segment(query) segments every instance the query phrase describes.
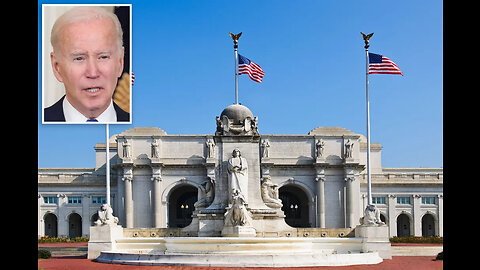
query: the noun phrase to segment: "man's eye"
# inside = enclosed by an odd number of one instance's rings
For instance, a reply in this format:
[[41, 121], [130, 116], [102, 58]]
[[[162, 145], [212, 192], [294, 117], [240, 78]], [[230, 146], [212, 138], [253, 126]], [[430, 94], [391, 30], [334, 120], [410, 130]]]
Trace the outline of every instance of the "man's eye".
[[100, 56], [99, 57], [100, 60], [105, 60], [111, 58], [107, 55], [102, 55]]
[[78, 56], [80, 57], [76, 57], [75, 56], [74, 61], [80, 61], [84, 60], [84, 57]]

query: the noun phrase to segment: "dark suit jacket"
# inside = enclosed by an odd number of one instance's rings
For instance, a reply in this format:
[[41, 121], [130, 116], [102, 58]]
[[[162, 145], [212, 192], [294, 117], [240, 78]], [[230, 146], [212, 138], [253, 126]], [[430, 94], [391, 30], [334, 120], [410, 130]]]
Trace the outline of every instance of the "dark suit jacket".
[[[49, 107], [44, 109], [44, 121], [47, 122], [65, 122], [65, 118], [63, 110], [63, 106], [62, 104], [65, 97], [65, 94], [62, 98], [53, 105]], [[114, 102], [113, 101], [114, 110], [115, 108], [117, 118], [117, 122], [128, 122], [130, 119], [130, 114], [124, 111]]]

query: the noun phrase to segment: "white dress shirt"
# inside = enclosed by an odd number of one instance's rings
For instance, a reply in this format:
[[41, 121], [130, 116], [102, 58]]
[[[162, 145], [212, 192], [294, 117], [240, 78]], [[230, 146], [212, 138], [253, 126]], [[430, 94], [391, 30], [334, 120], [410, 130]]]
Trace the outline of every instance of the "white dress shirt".
[[[64, 113], [65, 119], [66, 122], [77, 123], [88, 123], [86, 122], [88, 118], [86, 117], [74, 108], [68, 101], [66, 97], [65, 97], [62, 104]], [[113, 106], [113, 101], [111, 100], [109, 105], [105, 111], [95, 119], [100, 123], [110, 123], [115, 122], [117, 121], [116, 112]]]

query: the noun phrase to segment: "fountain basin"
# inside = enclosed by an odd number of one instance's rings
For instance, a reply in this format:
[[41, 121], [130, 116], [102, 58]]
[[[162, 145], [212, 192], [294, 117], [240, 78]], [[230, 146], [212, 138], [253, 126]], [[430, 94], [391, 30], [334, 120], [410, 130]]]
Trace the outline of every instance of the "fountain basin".
[[312, 266], [334, 266], [364, 264], [376, 264], [383, 261], [377, 252], [362, 253], [362, 238], [352, 237], [348, 238], [326, 237], [284, 237], [278, 238], [258, 237], [132, 237], [130, 238], [120, 238], [116, 240], [115, 249], [110, 251], [102, 251], [97, 259], [98, 262], [137, 265], [170, 265], [193, 266], [242, 267], [289, 267]]

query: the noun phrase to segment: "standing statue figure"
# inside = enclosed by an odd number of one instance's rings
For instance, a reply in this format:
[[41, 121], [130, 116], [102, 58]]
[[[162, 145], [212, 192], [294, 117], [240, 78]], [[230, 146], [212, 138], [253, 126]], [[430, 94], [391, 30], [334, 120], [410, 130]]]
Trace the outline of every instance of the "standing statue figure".
[[264, 176], [262, 181], [261, 188], [261, 196], [263, 200], [266, 205], [272, 208], [279, 208], [283, 207], [282, 202], [279, 198], [279, 196], [278, 185], [277, 185], [270, 181], [271, 177], [267, 175], [268, 176]]
[[216, 116], [216, 133], [214, 134], [219, 135], [221, 135], [222, 129], [222, 121], [221, 121], [219, 116]]
[[118, 222], [118, 218], [113, 216], [113, 209], [107, 204], [102, 204], [101, 209], [97, 211], [98, 219], [94, 222], [95, 226], [104, 225], [110, 225], [117, 224]]
[[122, 143], [123, 149], [123, 158], [131, 158], [131, 145], [127, 139], [124, 139], [126, 140]]
[[208, 138], [206, 142], [207, 150], [207, 158], [214, 158], [215, 154], [215, 143], [213, 139], [212, 138]]
[[[229, 188], [230, 191], [234, 189], [238, 190], [247, 200], [248, 196], [248, 167], [247, 160], [241, 156], [240, 150], [237, 148], [235, 148], [232, 153], [232, 157], [228, 160], [228, 164], [227, 166], [228, 170], [228, 174]], [[229, 199], [232, 198], [233, 194], [230, 194]]]
[[269, 156], [269, 149], [270, 145], [268, 140], [263, 140], [262, 145], [261, 143], [263, 151], [262, 154], [262, 158], [268, 158]]
[[352, 158], [353, 148], [354, 143], [353, 143], [349, 138], [345, 144], [345, 158]]
[[253, 132], [253, 133], [258, 135], [258, 118], [256, 115], [251, 123]]
[[157, 139], [153, 139], [153, 141], [151, 145], [151, 157], [154, 158], [159, 158], [159, 152], [158, 150], [159, 144]]
[[325, 141], [322, 139], [320, 139], [316, 141], [316, 147], [315, 149], [317, 159], [319, 157], [323, 157], [325, 146]]
[[252, 219], [246, 207], [246, 201], [243, 195], [238, 189], [232, 188], [231, 193], [232, 191], [232, 199], [230, 200], [231, 208], [226, 211], [225, 216], [225, 225], [230, 226], [252, 226]]

